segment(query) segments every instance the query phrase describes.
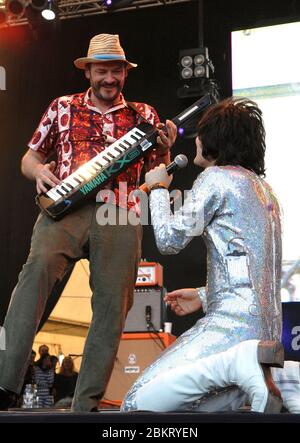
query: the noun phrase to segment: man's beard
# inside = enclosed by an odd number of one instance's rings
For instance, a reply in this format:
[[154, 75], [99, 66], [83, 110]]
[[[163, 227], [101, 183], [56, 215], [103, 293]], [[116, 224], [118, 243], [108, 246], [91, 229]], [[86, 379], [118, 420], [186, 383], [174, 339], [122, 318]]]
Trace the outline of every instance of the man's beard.
[[[94, 94], [98, 99], [103, 101], [112, 102], [119, 97], [120, 94], [122, 89], [120, 82], [116, 82], [116, 83], [112, 85], [107, 85], [106, 83], [102, 83], [94, 84], [96, 83], [91, 84], [92, 90]], [[109, 95], [109, 97], [105, 96], [107, 95], [102, 95], [100, 91], [101, 87], [107, 87], [105, 86], [116, 88], [116, 93], [113, 95]]]

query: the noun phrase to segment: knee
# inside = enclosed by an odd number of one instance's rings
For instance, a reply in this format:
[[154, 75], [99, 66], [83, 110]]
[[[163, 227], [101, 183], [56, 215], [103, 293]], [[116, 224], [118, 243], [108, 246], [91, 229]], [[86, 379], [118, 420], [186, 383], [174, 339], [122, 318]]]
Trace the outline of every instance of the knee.
[[65, 266], [65, 260], [61, 260], [63, 258], [46, 250], [31, 251], [25, 264], [23, 267], [23, 272], [29, 272], [34, 275], [35, 274], [41, 274], [45, 273], [50, 276], [54, 272], [57, 277], [64, 274]]

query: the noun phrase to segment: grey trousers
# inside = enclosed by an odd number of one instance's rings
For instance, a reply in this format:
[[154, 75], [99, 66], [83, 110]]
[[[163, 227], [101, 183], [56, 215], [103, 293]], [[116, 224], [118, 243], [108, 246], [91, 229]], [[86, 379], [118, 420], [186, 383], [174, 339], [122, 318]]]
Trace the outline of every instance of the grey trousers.
[[73, 402], [73, 411], [89, 411], [97, 405], [97, 401], [103, 396], [112, 371], [122, 331], [127, 313], [133, 302], [134, 287], [141, 251], [142, 225], [123, 224], [128, 214], [125, 209], [116, 208], [117, 220], [115, 225], [100, 226], [95, 217], [100, 205], [94, 202], [89, 202], [85, 206], [57, 221], [52, 220], [44, 214], [40, 214], [34, 227], [28, 259], [21, 272], [13, 294], [3, 327], [6, 335], [6, 350], [0, 351], [0, 386], [17, 393], [21, 390], [35, 335], [49, 296], [55, 286], [64, 276], [77, 260], [88, 256], [90, 264], [90, 284], [92, 291], [92, 319], [84, 349], [84, 353]]

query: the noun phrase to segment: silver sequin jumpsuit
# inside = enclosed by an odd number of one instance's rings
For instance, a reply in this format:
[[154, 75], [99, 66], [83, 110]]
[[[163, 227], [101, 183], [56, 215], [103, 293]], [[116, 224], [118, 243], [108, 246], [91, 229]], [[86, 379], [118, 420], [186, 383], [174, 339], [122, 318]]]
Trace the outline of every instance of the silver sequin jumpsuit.
[[182, 249], [197, 235], [203, 235], [207, 250], [207, 285], [200, 293], [206, 313], [193, 327], [180, 336], [174, 344], [168, 348], [144, 372], [136, 381], [124, 399], [122, 409], [126, 411], [136, 409], [135, 396], [137, 390], [146, 383], [169, 369], [191, 363], [196, 360], [227, 349], [243, 340], [258, 339], [281, 339], [281, 310], [280, 289], [281, 267], [281, 229], [279, 205], [271, 189], [266, 182], [254, 173], [239, 166], [209, 167], [198, 176], [182, 207], [172, 215], [170, 211], [170, 199], [168, 190], [160, 189], [152, 191], [150, 198], [151, 215], [157, 246], [162, 254], [176, 254]]

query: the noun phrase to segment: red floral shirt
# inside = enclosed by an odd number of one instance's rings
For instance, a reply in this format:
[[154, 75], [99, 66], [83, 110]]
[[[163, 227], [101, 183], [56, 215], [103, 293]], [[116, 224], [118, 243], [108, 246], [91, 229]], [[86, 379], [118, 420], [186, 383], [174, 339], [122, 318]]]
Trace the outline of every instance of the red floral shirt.
[[[140, 114], [127, 105], [122, 95], [119, 103], [102, 114], [100, 110], [95, 107], [90, 98], [90, 89], [86, 92], [57, 98], [52, 102], [44, 114], [28, 145], [32, 149], [41, 153], [48, 157], [54, 153], [57, 157], [57, 166], [56, 175], [62, 180], [72, 173], [80, 166], [104, 150], [116, 140], [123, 136], [131, 129], [141, 123], [144, 117], [149, 123], [155, 125], [160, 122], [156, 111], [149, 105], [142, 103], [134, 103]], [[126, 202], [128, 194], [138, 187], [141, 171], [144, 161], [141, 159], [119, 175], [110, 183], [106, 187], [114, 190], [117, 205], [124, 206], [120, 200]], [[120, 190], [123, 186], [125, 195], [120, 196]], [[155, 154], [151, 153], [152, 161], [155, 163]]]

